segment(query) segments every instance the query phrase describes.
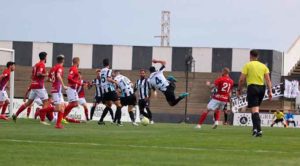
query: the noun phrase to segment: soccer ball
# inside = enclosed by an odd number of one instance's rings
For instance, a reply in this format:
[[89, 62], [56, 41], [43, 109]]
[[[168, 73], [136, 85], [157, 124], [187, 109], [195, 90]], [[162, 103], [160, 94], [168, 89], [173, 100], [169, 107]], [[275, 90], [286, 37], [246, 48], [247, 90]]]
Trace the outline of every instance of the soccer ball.
[[143, 117], [141, 120], [141, 124], [144, 126], [147, 126], [150, 122], [150, 121], [147, 117]]

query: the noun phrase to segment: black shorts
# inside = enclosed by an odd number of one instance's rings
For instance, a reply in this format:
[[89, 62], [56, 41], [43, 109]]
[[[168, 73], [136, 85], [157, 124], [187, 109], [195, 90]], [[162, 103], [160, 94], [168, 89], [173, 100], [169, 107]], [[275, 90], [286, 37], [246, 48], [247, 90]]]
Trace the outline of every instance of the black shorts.
[[265, 95], [265, 91], [266, 89], [264, 85], [252, 85], [254, 84], [247, 86], [247, 94], [248, 108], [256, 107], [261, 105], [262, 102]]
[[127, 97], [122, 97], [120, 98], [121, 102], [121, 104], [122, 106], [133, 105], [133, 106], [136, 105], [137, 101], [136, 100], [136, 96], [133, 94]]
[[175, 92], [175, 87], [171, 85], [170, 84], [167, 88], [167, 90], [163, 92], [167, 101], [169, 102], [173, 102], [176, 98], [175, 94], [174, 90]]
[[103, 94], [103, 100], [104, 102], [109, 101], [113, 101], [114, 102], [119, 100], [119, 98], [116, 92], [114, 91], [109, 91], [111, 92], [107, 92]]
[[274, 121], [275, 123], [284, 122], [284, 119], [282, 117], [281, 119], [277, 119]]
[[102, 99], [104, 98], [96, 96], [94, 99], [95, 99], [95, 103], [99, 104], [100, 103], [104, 100]]
[[149, 100], [141, 99], [138, 101], [138, 104], [140, 108], [144, 108], [149, 107], [149, 104], [150, 106]]

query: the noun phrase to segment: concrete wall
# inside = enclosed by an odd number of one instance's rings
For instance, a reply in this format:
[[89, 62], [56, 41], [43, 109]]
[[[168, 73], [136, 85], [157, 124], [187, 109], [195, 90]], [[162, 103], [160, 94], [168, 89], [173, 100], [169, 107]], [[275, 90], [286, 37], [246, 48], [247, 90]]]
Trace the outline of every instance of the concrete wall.
[[286, 77], [289, 73], [300, 59], [300, 36], [299, 36], [292, 45], [289, 49], [284, 55], [283, 62], [284, 60], [284, 71], [283, 73]]

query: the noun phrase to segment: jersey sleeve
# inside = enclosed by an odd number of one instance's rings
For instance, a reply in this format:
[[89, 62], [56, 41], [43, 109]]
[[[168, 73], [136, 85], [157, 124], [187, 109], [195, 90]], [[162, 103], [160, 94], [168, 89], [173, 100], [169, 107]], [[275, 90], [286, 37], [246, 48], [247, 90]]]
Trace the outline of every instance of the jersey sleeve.
[[248, 73], [248, 65], [247, 64], [245, 65], [244, 66], [242, 70], [242, 74], [247, 75]]
[[107, 77], [112, 77], [112, 70], [110, 70], [112, 69], [108, 70], [107, 75]]
[[265, 64], [265, 69], [264, 74], [269, 74], [270, 73], [269, 69]]
[[162, 65], [160, 69], [158, 70], [161, 72], [163, 72], [165, 69], [165, 65]]

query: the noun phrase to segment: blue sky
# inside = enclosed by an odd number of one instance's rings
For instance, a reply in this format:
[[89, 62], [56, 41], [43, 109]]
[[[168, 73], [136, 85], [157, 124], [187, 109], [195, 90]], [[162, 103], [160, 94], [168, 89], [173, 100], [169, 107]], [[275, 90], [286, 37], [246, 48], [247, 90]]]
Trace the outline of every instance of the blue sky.
[[160, 26], [161, 10], [167, 10], [171, 11], [171, 46], [219, 47], [252, 48], [258, 48], [275, 49], [281, 51], [286, 51], [292, 43], [300, 34], [300, 0], [25, 0], [0, 0], [0, 40], [44, 41], [57, 42], [84, 43], [107, 44], [134, 45], [144, 45], [151, 46], [160, 44], [159, 39], [152, 37], [160, 34]]

